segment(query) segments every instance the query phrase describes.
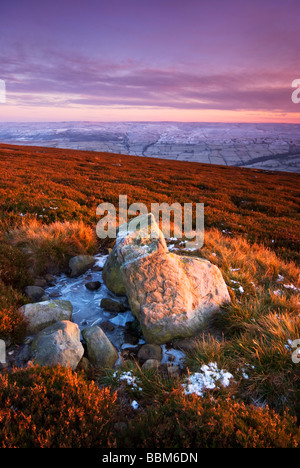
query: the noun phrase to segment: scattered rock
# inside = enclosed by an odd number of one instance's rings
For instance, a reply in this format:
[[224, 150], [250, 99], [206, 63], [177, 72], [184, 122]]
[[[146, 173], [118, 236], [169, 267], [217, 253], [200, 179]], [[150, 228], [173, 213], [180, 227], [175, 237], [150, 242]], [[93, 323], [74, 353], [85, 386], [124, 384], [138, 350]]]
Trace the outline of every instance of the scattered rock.
[[85, 357], [83, 356], [78, 365], [76, 369], [77, 371], [81, 371], [88, 372], [90, 368], [90, 364], [89, 360]]
[[47, 281], [43, 278], [35, 278], [34, 282], [34, 286], [40, 287], [44, 289], [45, 288], [47, 287]]
[[124, 335], [124, 343], [127, 343], [133, 345], [137, 345], [139, 341], [139, 339], [138, 337], [127, 332], [125, 332]]
[[74, 257], [70, 259], [69, 263], [69, 267], [71, 271], [70, 274], [71, 277], [75, 277], [79, 276], [83, 274], [93, 266], [95, 262], [95, 258], [93, 256], [85, 255], [80, 255]]
[[96, 367], [107, 368], [112, 368], [118, 359], [118, 353], [116, 349], [112, 344], [105, 334], [101, 328], [96, 325], [82, 330], [82, 334], [87, 346], [88, 358], [91, 363]]
[[94, 291], [98, 290], [101, 286], [101, 282], [97, 281], [92, 281], [87, 283], [86, 282], [85, 287], [90, 291]]
[[48, 285], [49, 286], [53, 286], [55, 283], [55, 277], [51, 274], [46, 274], [45, 277], [46, 282]]
[[44, 294], [41, 298], [40, 302], [45, 302], [50, 300], [50, 297], [46, 294]]
[[70, 320], [72, 315], [73, 308], [71, 303], [69, 301], [57, 300], [55, 301], [49, 301], [30, 304], [25, 304], [27, 305], [21, 307], [19, 310], [24, 316], [27, 322], [27, 335], [35, 334], [52, 324], [64, 320]]
[[70, 366], [74, 371], [84, 354], [84, 349], [80, 341], [80, 331], [78, 325], [69, 321], [60, 321], [46, 328], [39, 333], [34, 340], [31, 346], [31, 350], [33, 357], [34, 363], [43, 366], [53, 366], [60, 365], [66, 367]]
[[138, 358], [140, 362], [146, 361], [150, 359], [158, 360], [160, 362], [162, 358], [162, 350], [161, 346], [154, 344], [144, 344], [140, 349], [138, 353]]
[[49, 294], [49, 298], [56, 298], [61, 296], [61, 292], [59, 291], [54, 291]]
[[158, 369], [160, 365], [160, 361], [155, 359], [147, 359], [142, 366], [142, 368], [143, 370]]
[[40, 302], [45, 293], [44, 289], [38, 286], [27, 286], [24, 291], [29, 300], [34, 303], [36, 302]]
[[117, 301], [113, 299], [108, 298], [104, 298], [101, 300], [100, 307], [107, 311], [118, 313], [127, 311], [126, 310], [126, 308], [122, 302]]
[[101, 328], [105, 331], [113, 332], [115, 330], [115, 326], [109, 321], [103, 321], [105, 322], [101, 322]]

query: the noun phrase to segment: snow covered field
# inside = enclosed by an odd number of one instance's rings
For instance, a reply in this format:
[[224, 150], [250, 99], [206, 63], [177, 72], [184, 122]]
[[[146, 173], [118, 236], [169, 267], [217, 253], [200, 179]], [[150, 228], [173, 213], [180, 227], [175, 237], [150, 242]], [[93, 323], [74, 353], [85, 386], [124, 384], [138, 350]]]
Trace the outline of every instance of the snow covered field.
[[0, 123], [0, 142], [5, 143], [97, 151], [189, 161], [233, 166], [237, 166], [294, 172], [300, 172], [300, 124], [232, 124], [210, 123], [142, 122], [100, 123], [78, 122], [62, 122], [58, 123]]

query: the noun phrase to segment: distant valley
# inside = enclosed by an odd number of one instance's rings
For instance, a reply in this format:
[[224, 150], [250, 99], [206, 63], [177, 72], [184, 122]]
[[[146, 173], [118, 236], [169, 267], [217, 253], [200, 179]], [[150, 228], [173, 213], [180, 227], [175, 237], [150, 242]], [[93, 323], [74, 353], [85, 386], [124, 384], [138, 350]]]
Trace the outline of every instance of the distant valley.
[[276, 171], [300, 172], [300, 124], [232, 124], [210, 123], [146, 122], [95, 123], [89, 122], [59, 122], [57, 123], [0, 123], [0, 142], [13, 144], [106, 152], [203, 163], [253, 168]]

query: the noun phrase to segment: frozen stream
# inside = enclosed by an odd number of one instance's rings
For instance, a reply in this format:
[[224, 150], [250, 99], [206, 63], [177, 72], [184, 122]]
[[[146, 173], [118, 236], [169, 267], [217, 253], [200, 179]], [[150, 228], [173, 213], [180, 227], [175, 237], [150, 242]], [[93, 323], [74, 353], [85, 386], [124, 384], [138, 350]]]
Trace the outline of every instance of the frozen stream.
[[[117, 297], [106, 287], [102, 279], [102, 271], [96, 271], [98, 267], [103, 267], [107, 257], [103, 255], [97, 255], [94, 267], [79, 277], [75, 278], [71, 278], [64, 274], [56, 277], [55, 285], [46, 289], [46, 292], [52, 300], [58, 299], [70, 301], [73, 307], [72, 319], [78, 325], [81, 330], [96, 324], [101, 326], [101, 322], [110, 321], [116, 328], [112, 331], [105, 330], [106, 335], [119, 350], [124, 342], [124, 328], [127, 322], [134, 321], [134, 317], [131, 312], [126, 297]], [[123, 303], [129, 309], [124, 312], [118, 314], [106, 311], [100, 307], [100, 303], [103, 298], [111, 298]], [[96, 291], [89, 291], [85, 286], [86, 282], [101, 281], [101, 287]], [[56, 293], [59, 294], [56, 298]]]
[[[136, 346], [125, 342], [124, 332], [126, 324], [135, 320], [132, 314], [126, 297], [120, 297], [113, 294], [105, 285], [102, 278], [102, 271], [98, 271], [98, 267], [103, 267], [108, 256], [99, 254], [95, 256], [96, 261], [94, 267], [79, 277], [71, 278], [64, 274], [55, 277], [55, 285], [45, 289], [46, 293], [53, 300], [59, 299], [63, 300], [70, 301], [73, 307], [72, 320], [79, 326], [80, 330], [97, 324], [101, 327], [102, 322], [109, 322], [114, 325], [114, 330], [110, 331], [105, 328], [105, 333], [110, 340], [119, 351], [128, 348], [134, 348], [146, 343], [141, 338]], [[115, 313], [106, 311], [99, 306], [103, 298], [110, 298], [123, 303], [127, 309], [124, 313]], [[185, 356], [181, 351], [169, 348], [165, 345], [162, 346], [163, 354], [162, 364], [172, 359], [174, 364], [181, 365]], [[96, 291], [90, 291], [85, 287], [85, 283], [99, 281], [102, 286]]]

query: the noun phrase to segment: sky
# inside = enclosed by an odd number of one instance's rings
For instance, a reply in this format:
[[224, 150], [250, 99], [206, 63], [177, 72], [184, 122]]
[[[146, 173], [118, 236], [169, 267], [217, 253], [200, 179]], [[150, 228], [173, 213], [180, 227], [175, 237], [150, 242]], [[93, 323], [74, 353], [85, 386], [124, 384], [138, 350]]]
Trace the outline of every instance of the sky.
[[232, 122], [267, 122], [300, 123], [300, 105], [292, 102], [292, 82], [300, 77], [299, 54], [300, 0], [50, 0], [0, 0], [0, 84], [5, 82], [6, 94], [5, 104], [0, 100], [0, 121], [143, 121]]

